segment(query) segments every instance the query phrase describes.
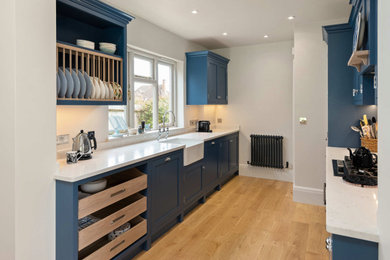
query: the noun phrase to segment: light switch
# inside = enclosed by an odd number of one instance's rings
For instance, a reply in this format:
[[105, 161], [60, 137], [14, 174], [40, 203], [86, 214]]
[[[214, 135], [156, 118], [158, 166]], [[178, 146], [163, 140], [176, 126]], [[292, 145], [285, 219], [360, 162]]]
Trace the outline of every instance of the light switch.
[[307, 124], [307, 118], [305, 117], [300, 117], [299, 120], [300, 124], [305, 125]]

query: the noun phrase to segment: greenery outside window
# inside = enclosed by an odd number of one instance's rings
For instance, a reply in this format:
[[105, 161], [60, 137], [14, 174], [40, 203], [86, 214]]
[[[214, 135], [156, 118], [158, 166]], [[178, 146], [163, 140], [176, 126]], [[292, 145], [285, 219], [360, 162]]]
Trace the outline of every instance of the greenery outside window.
[[[128, 74], [129, 78], [128, 95], [128, 106], [109, 106], [109, 134], [112, 136], [121, 136], [128, 133], [128, 129], [137, 129], [143, 120], [145, 121], [146, 131], [157, 130], [163, 122], [163, 114], [171, 109], [176, 115], [176, 104], [175, 100], [176, 88], [176, 62], [172, 60], [136, 50], [129, 50], [128, 55]], [[166, 121], [166, 125], [174, 127], [171, 112]]]

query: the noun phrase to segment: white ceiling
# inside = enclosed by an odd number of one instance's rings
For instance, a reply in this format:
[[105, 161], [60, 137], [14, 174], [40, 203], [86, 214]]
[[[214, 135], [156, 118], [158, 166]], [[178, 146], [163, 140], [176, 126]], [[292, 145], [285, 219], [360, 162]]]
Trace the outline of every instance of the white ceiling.
[[[295, 22], [309, 22], [348, 18], [350, 11], [349, 0], [105, 0], [135, 16], [139, 16], [165, 29], [185, 38], [196, 42], [210, 49], [262, 43], [266, 42], [288, 40], [293, 39], [293, 27]], [[292, 22], [286, 18], [292, 14], [297, 18]], [[195, 9], [199, 11], [195, 15], [190, 12]], [[223, 36], [222, 32], [227, 32], [228, 36]], [[268, 39], [263, 38], [265, 34], [269, 35]]]

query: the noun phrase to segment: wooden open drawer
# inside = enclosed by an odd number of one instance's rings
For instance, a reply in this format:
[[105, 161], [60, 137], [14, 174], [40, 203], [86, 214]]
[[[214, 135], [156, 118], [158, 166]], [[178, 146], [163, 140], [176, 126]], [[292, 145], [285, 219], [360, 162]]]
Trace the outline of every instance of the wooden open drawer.
[[91, 215], [93, 215], [101, 220], [79, 231], [79, 251], [80, 251], [89, 245], [102, 237], [112, 231], [139, 215], [147, 210], [147, 198], [139, 193], [133, 195], [110, 206], [99, 211]]
[[79, 259], [92, 260], [105, 260], [110, 259], [122, 251], [130, 245], [146, 234], [147, 230], [147, 221], [139, 216], [130, 221], [131, 225], [131, 229], [121, 235], [112, 241], [108, 241], [107, 237], [104, 237], [90, 246], [84, 250], [79, 253]]
[[136, 193], [147, 188], [147, 176], [136, 168], [132, 168], [123, 172], [115, 175], [111, 178], [120, 178], [120, 180], [113, 179], [112, 181], [110, 178], [109, 183], [110, 187], [102, 191], [79, 200], [79, 206], [78, 217], [79, 219], [108, 206], [131, 195]]

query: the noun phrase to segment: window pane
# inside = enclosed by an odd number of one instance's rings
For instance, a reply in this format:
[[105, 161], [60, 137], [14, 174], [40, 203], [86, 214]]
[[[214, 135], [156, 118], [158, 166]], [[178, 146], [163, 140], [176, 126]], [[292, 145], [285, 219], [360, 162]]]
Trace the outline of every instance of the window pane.
[[155, 96], [155, 92], [154, 87], [152, 84], [138, 82], [134, 82], [134, 97], [135, 127], [138, 128], [142, 121], [145, 121], [146, 126], [146, 130], [153, 129], [153, 101]]
[[[159, 104], [158, 102], [159, 108], [159, 123], [161, 124], [163, 121], [163, 116], [166, 111], [172, 110], [172, 106], [171, 102], [172, 98], [172, 65], [159, 63], [158, 66], [158, 82], [159, 100]], [[173, 121], [172, 114], [170, 114], [168, 118], [166, 118], [167, 123], [173, 123]]]
[[121, 135], [121, 133], [126, 133], [128, 129], [127, 123], [126, 120], [126, 106], [109, 106], [109, 132], [113, 135]]
[[134, 75], [137, 76], [148, 78], [153, 78], [153, 60], [151, 60], [144, 58], [134, 57]]

